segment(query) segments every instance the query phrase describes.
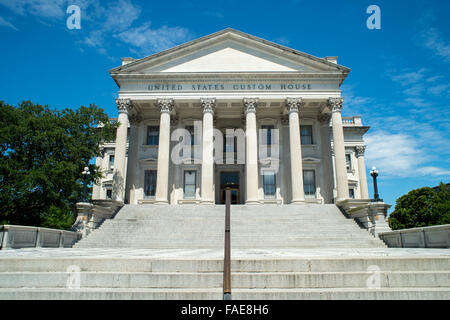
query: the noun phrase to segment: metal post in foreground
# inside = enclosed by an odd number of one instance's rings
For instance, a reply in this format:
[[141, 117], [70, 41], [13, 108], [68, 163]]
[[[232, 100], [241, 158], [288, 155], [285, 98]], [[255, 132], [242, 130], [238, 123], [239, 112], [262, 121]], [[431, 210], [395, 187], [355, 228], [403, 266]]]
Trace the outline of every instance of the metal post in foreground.
[[224, 267], [223, 290], [223, 300], [231, 300], [231, 265], [230, 242], [230, 213], [231, 195], [231, 191], [228, 187], [225, 191], [226, 202], [225, 223], [225, 233], [224, 256]]
[[84, 171], [82, 172], [83, 178], [83, 201], [85, 202], [89, 202], [87, 198], [87, 188], [88, 180], [90, 173], [89, 169], [88, 167], [84, 167]]

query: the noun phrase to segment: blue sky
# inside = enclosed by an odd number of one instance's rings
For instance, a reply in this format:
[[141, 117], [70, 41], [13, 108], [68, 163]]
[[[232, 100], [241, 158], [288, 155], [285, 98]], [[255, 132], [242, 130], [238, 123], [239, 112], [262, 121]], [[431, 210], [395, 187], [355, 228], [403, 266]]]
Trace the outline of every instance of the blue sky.
[[[117, 116], [115, 101], [117, 88], [107, 70], [120, 65], [120, 57], [140, 58], [202, 36], [230, 27], [319, 57], [338, 56], [338, 63], [352, 69], [342, 88], [344, 99], [343, 116], [361, 115], [365, 125], [372, 126], [367, 136], [366, 164], [368, 169], [374, 165], [380, 170], [379, 187], [381, 196], [387, 202], [394, 205], [395, 199], [412, 189], [424, 186], [435, 186], [441, 181], [450, 182], [450, 21], [450, 1], [374, 1], [355, 0], [331, 1], [205, 1], [69, 0], [0, 0], [0, 57], [3, 62], [3, 71], [0, 80], [0, 99], [12, 105], [26, 99], [57, 108], [73, 108], [94, 103], [104, 108], [110, 116]], [[67, 7], [73, 4], [81, 6], [81, 30], [70, 30], [66, 27]], [[367, 7], [374, 4], [381, 8], [381, 30], [370, 30], [366, 27]], [[372, 191], [371, 179], [368, 175], [370, 195]]]

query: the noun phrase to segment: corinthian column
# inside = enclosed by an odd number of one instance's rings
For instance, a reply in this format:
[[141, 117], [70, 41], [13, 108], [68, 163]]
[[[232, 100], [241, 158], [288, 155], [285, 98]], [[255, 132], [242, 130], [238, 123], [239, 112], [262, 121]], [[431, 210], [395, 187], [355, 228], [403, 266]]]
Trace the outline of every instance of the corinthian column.
[[256, 110], [258, 99], [254, 98], [249, 99], [243, 99], [246, 117], [246, 204], [258, 204], [258, 163], [257, 152], [258, 148], [257, 143], [256, 112]]
[[174, 104], [173, 99], [158, 99], [157, 102], [161, 112], [160, 118], [159, 139], [158, 151], [157, 174], [155, 201], [156, 204], [168, 204], [168, 186], [170, 151], [170, 113]]
[[318, 116], [318, 120], [321, 126], [321, 153], [322, 179], [321, 191], [324, 199], [324, 203], [332, 203], [333, 197], [333, 178], [332, 159], [331, 150], [330, 129], [329, 125], [331, 116], [328, 114], [322, 114]]
[[289, 113], [289, 131], [290, 149], [291, 171], [292, 199], [291, 204], [300, 204], [305, 202], [303, 179], [302, 157], [301, 142], [300, 132], [299, 115], [299, 110], [302, 104], [302, 98], [287, 98], [286, 103]]
[[128, 114], [133, 108], [132, 104], [130, 99], [116, 99], [116, 103], [118, 108], [119, 113], [118, 118], [119, 125], [116, 132], [115, 151], [114, 167], [112, 196], [113, 200], [124, 202], [125, 186], [126, 170], [125, 165], [128, 123], [129, 123]]
[[349, 198], [348, 182], [345, 155], [344, 135], [342, 123], [341, 112], [343, 102], [344, 98], [329, 98], [328, 104], [332, 112], [332, 122], [333, 142], [333, 146], [335, 157], [336, 182], [337, 190], [337, 201], [345, 200]]
[[142, 118], [139, 114], [135, 114], [129, 117], [130, 125], [130, 132], [128, 154], [127, 169], [126, 192], [126, 196], [130, 204], [137, 204], [137, 200], [135, 195], [136, 185], [136, 172], [138, 164], [138, 140], [139, 126]]
[[358, 161], [358, 165], [359, 177], [361, 197], [363, 199], [369, 199], [367, 180], [366, 173], [366, 169], [364, 155], [366, 146], [356, 146], [355, 148]]
[[213, 150], [214, 152], [213, 135], [213, 118], [216, 101], [213, 97], [206, 99], [201, 99], [201, 104], [203, 108], [203, 122], [202, 145], [202, 165], [201, 188], [201, 202], [204, 204], [214, 204], [214, 190], [213, 186], [214, 176], [214, 157]]

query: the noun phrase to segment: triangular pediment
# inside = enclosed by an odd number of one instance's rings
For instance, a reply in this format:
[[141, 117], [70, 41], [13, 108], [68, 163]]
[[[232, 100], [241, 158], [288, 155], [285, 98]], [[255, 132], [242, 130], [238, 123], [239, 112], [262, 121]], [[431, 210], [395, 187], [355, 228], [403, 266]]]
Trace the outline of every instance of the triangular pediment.
[[278, 72], [301, 71], [313, 71], [313, 70], [299, 63], [278, 57], [274, 55], [242, 44], [231, 40], [227, 40], [213, 46], [204, 48], [180, 58], [169, 61], [161, 65], [143, 70], [144, 73], [151, 72]]
[[202, 73], [223, 73], [272, 72], [276, 73], [295, 72], [327, 72], [348, 73], [349, 69], [321, 58], [315, 57], [256, 37], [231, 29], [226, 29], [221, 31], [139, 60], [134, 60], [129, 63], [114, 69], [110, 71], [113, 76], [117, 74], [151, 74]]

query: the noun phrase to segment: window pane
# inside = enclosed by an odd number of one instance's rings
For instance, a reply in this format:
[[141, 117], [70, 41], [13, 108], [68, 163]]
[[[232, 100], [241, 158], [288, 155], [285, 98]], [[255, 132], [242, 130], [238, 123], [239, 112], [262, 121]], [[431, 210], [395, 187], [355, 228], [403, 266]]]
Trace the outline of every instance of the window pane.
[[315, 175], [314, 170], [305, 170], [304, 172], [303, 170], [304, 188], [305, 196], [315, 196], [316, 189], [315, 182]]
[[184, 197], [187, 198], [195, 198], [196, 186], [196, 171], [185, 171], [184, 174]]
[[300, 127], [301, 137], [301, 143], [304, 144], [313, 144], [312, 135], [312, 125], [303, 125]]
[[156, 171], [154, 170], [148, 170], [150, 171], [145, 171], [145, 175], [144, 192], [145, 196], [151, 197], [155, 196], [156, 188]]
[[195, 126], [186, 126], [185, 128], [187, 131], [187, 133], [190, 137], [190, 145], [195, 145], [194, 127]]
[[349, 197], [352, 199], [354, 199], [354, 189], [349, 189]]
[[267, 197], [271, 197], [275, 196], [276, 190], [275, 178], [275, 174], [272, 172], [265, 172], [263, 176], [263, 181], [264, 195]]
[[266, 142], [264, 143], [267, 145], [272, 145], [272, 130], [274, 130], [274, 126], [272, 125], [263, 125], [262, 127], [261, 125], [262, 133], [262, 140]]
[[148, 126], [147, 137], [147, 145], [158, 145], [159, 141], [159, 126]]
[[114, 155], [110, 155], [109, 158], [109, 170], [113, 170], [114, 166], [114, 157], [115, 159]]
[[351, 169], [351, 156], [350, 154], [346, 154], [346, 163], [347, 169]]

